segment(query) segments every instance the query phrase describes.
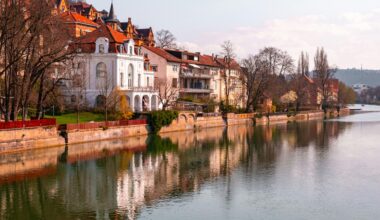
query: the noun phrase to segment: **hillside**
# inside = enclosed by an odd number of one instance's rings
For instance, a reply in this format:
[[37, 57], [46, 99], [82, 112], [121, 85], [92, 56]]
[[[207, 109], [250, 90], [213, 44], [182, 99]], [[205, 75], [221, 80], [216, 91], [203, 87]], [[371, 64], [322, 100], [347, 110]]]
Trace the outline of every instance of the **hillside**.
[[363, 83], [361, 84], [366, 84], [372, 87], [380, 86], [380, 70], [369, 70], [351, 69], [339, 69], [336, 74], [335, 72], [335, 77], [346, 84], [350, 86], [354, 84]]

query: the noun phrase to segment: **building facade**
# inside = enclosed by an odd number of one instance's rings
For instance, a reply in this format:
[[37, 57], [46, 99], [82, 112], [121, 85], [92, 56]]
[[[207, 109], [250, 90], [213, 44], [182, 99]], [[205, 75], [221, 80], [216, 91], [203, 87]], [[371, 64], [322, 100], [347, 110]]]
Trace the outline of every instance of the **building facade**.
[[[103, 25], [97, 30], [82, 37], [75, 46], [76, 50], [80, 51], [75, 60], [76, 65], [73, 71], [73, 79], [83, 79], [81, 83], [77, 83], [77, 87], [80, 85], [85, 88], [77, 88], [74, 83], [67, 85], [67, 91], [71, 89], [76, 95], [78, 89], [83, 89], [84, 97], [86, 102], [89, 107], [97, 107], [101, 106], [109, 95], [116, 90], [126, 96], [130, 107], [135, 112], [150, 111], [159, 109], [158, 95], [154, 88], [154, 72], [151, 70], [149, 62], [143, 55], [140, 48], [136, 47], [133, 39], [128, 39], [123, 33], [113, 29], [111, 26]], [[71, 101], [82, 97], [70, 98]]]
[[[229, 103], [237, 107], [244, 107], [244, 102], [245, 92], [241, 76], [242, 73], [240, 67], [234, 59], [231, 66], [228, 68], [224, 61], [216, 56], [212, 55], [201, 55], [200, 53], [196, 53], [180, 50], [172, 50], [155, 47], [150, 47], [144, 46], [141, 51], [150, 58], [151, 64], [156, 72], [156, 77], [160, 80], [172, 85], [173, 88], [178, 88], [178, 97], [185, 99], [196, 99], [209, 100], [211, 99], [216, 102], [220, 102], [226, 99], [225, 90], [227, 81], [229, 90]], [[224, 73], [228, 72], [226, 81]]]

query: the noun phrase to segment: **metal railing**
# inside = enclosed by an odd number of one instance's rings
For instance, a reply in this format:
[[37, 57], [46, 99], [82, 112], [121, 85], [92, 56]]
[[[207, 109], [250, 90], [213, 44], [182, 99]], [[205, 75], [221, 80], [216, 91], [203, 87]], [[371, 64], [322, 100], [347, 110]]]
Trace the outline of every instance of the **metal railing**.
[[0, 122], [0, 130], [17, 129], [27, 128], [40, 127], [56, 126], [57, 125], [56, 120], [55, 118], [51, 119], [46, 119], [36, 120], [20, 121], [4, 122]]

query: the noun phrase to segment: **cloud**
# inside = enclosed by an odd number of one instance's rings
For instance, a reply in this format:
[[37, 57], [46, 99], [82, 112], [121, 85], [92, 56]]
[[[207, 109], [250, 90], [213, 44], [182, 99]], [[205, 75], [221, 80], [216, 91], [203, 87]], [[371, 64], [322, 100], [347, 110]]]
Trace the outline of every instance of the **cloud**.
[[237, 27], [232, 30], [202, 33], [192, 40], [192, 42], [182, 42], [179, 44], [191, 50], [209, 54], [220, 52], [220, 44], [226, 40], [231, 40], [235, 46], [236, 52], [240, 58], [256, 53], [262, 48], [266, 46], [274, 46], [288, 51], [294, 58], [298, 57], [301, 51], [307, 51], [312, 59], [317, 47], [324, 47], [328, 54], [331, 64], [334, 64], [341, 68], [361, 67], [362, 63], [364, 68], [380, 69], [380, 61], [379, 57], [380, 47], [380, 9], [376, 9], [366, 13], [345, 13], [336, 15], [329, 17], [325, 16], [313, 15], [283, 19], [276, 19], [270, 20], [261, 26], [245, 26]]

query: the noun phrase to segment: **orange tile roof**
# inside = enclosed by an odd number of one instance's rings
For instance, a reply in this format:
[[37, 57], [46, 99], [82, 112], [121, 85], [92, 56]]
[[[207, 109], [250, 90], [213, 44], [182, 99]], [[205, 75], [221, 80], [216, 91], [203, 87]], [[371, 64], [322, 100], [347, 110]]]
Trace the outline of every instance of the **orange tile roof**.
[[107, 25], [108, 26], [106, 26], [109, 32], [116, 43], [123, 43], [127, 40], [129, 40], [129, 38], [122, 32], [117, 31], [115, 30], [111, 27]]
[[98, 27], [100, 25], [83, 16], [75, 12], [67, 11], [69, 12], [63, 12], [65, 13], [61, 14], [61, 17], [64, 21], [69, 22], [79, 23], [86, 24], [92, 26]]
[[98, 29], [80, 38], [79, 41], [81, 43], [95, 43], [96, 41], [99, 37], [105, 37], [109, 39], [110, 43], [124, 43], [124, 42], [129, 39], [121, 32], [115, 30], [111, 27], [106, 25], [101, 25]]

